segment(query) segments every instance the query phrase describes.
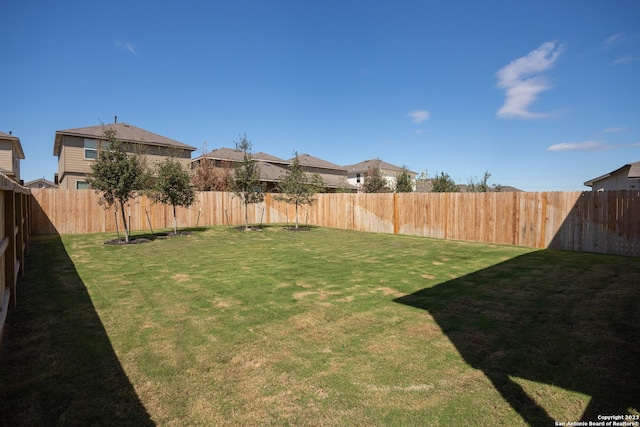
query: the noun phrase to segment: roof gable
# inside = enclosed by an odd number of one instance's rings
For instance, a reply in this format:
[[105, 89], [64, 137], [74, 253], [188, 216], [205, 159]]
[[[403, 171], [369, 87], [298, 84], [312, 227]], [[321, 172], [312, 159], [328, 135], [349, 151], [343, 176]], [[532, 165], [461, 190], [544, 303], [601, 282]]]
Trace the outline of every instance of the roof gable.
[[[374, 167], [376, 163], [379, 165], [380, 169], [399, 172], [404, 168], [383, 161], [379, 159], [369, 159], [352, 165], [348, 165], [344, 167], [351, 173], [361, 172], [365, 172]], [[410, 170], [406, 170], [411, 174], [416, 174], [416, 172]]]
[[613, 171], [593, 179], [584, 182], [584, 186], [593, 186], [597, 182], [622, 172], [626, 173], [627, 178], [632, 179], [640, 179], [640, 160], [623, 166]]
[[61, 146], [62, 136], [65, 135], [98, 139], [104, 138], [104, 134], [106, 130], [112, 130], [116, 132], [116, 138], [125, 142], [166, 147], [174, 147], [182, 150], [195, 151], [196, 148], [178, 141], [162, 136], [126, 123], [122, 122], [118, 123], [56, 131], [54, 147], [54, 155], [59, 156]]
[[20, 141], [19, 138], [16, 137], [10, 134], [0, 131], [0, 140], [4, 140], [11, 141], [18, 157], [18, 158], [23, 159], [25, 158], [24, 152]]

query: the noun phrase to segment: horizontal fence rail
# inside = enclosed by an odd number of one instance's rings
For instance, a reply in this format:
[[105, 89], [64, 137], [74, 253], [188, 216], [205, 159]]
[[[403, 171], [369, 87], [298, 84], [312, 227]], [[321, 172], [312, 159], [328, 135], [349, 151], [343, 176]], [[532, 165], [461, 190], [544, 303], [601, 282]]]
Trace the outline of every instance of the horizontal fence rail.
[[[319, 194], [313, 206], [300, 208], [299, 223], [336, 228], [522, 246], [640, 256], [640, 191], [589, 192], [447, 193]], [[32, 189], [32, 234], [64, 234], [106, 232], [122, 231], [121, 216], [113, 209], [106, 209], [99, 205], [99, 196], [88, 190]], [[230, 193], [218, 192], [199, 192], [193, 207], [177, 209], [178, 227], [218, 225], [240, 226], [245, 221], [244, 207], [239, 198]], [[143, 195], [128, 202], [125, 214], [129, 218], [132, 230], [153, 230], [171, 228], [173, 224], [173, 212], [170, 206], [159, 205]], [[274, 195], [267, 194], [264, 202], [249, 206], [248, 214], [251, 224], [291, 223], [295, 220], [293, 206], [275, 200]]]

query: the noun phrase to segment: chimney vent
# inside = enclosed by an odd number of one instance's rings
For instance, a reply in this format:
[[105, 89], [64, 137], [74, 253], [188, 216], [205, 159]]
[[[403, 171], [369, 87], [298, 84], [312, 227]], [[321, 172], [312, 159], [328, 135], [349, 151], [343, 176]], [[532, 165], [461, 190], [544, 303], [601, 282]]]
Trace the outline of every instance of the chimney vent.
[[114, 123], [117, 124], [117, 115], [115, 115], [114, 118]]
[[9, 135], [12, 135], [12, 131], [9, 131]]

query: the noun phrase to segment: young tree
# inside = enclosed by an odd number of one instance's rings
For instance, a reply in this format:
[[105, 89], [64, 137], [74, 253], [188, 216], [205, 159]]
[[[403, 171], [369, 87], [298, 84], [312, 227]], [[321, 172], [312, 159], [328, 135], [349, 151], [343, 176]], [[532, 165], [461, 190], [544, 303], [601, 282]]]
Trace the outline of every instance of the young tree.
[[177, 225], [176, 206], [180, 206], [189, 207], [195, 202], [195, 193], [190, 181], [190, 176], [188, 172], [178, 160], [172, 156], [167, 158], [157, 165], [152, 194], [152, 198], [157, 201], [164, 204], [169, 204], [173, 207], [174, 229], [174, 234], [177, 234]]
[[300, 206], [312, 205], [316, 200], [315, 194], [322, 191], [324, 187], [324, 183], [320, 174], [314, 174], [310, 175], [305, 173], [299, 163], [298, 153], [296, 151], [295, 157], [285, 176], [277, 185], [277, 189], [280, 194], [274, 197], [277, 200], [286, 202], [295, 206], [295, 225], [296, 231], [299, 227], [298, 212]]
[[369, 168], [365, 175], [364, 181], [362, 187], [362, 191], [366, 193], [382, 193], [389, 192], [390, 190], [388, 183], [382, 172], [379, 159], [378, 159]]
[[232, 182], [232, 189], [233, 193], [240, 197], [245, 207], [245, 219], [246, 229], [249, 230], [248, 213], [248, 204], [261, 203], [264, 199], [264, 187], [260, 179], [260, 172], [256, 161], [253, 157], [251, 152], [252, 146], [251, 142], [246, 138], [246, 134], [240, 136], [240, 141], [235, 142], [236, 149], [243, 152], [243, 161], [235, 164], [234, 175]]
[[406, 166], [403, 166], [401, 170], [396, 174], [395, 193], [404, 193], [413, 192], [413, 184], [410, 175]]
[[482, 181], [476, 182], [472, 177], [468, 181], [468, 192], [488, 192], [489, 190], [488, 180], [491, 175], [488, 171], [485, 171]]
[[233, 178], [232, 175], [233, 168], [230, 162], [225, 160], [220, 162], [220, 166], [216, 166], [216, 162], [212, 159], [202, 157], [193, 170], [192, 183], [194, 187], [197, 191], [230, 191]]
[[427, 172], [428, 171], [424, 170], [416, 177], [416, 192], [424, 193], [425, 192], [431, 192], [432, 190], [432, 182], [428, 177]]
[[115, 204], [119, 206], [125, 231], [125, 243], [129, 243], [129, 226], [127, 222], [124, 207], [126, 202], [138, 192], [144, 189], [148, 174], [144, 163], [138, 154], [128, 154], [124, 145], [116, 136], [116, 131], [107, 128], [104, 133], [105, 139], [96, 159], [91, 165], [91, 171], [87, 179], [89, 186], [101, 194], [100, 203], [109, 207]]
[[216, 160], [205, 157], [207, 150], [206, 141], [201, 148], [202, 154], [192, 171], [192, 184], [197, 191], [231, 191], [232, 174], [233, 168], [230, 161], [225, 160], [216, 162]]
[[353, 191], [352, 190], [349, 184], [348, 179], [346, 176], [342, 176], [340, 177], [339, 177], [337, 186], [335, 190], [336, 193], [350, 193]]
[[439, 177], [437, 174], [432, 183], [432, 192], [459, 192], [460, 189], [449, 175], [443, 172], [442, 171]]

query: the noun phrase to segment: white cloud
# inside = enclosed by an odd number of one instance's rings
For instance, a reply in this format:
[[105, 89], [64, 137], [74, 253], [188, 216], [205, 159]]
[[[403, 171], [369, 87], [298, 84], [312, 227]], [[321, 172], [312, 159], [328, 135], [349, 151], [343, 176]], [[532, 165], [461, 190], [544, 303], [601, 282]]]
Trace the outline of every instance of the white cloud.
[[497, 112], [498, 117], [511, 118], [515, 117], [528, 118], [547, 117], [549, 114], [530, 112], [528, 107], [537, 99], [538, 94], [546, 90], [550, 87], [545, 77], [539, 74], [551, 68], [559, 56], [564, 50], [564, 46], [555, 42], [546, 42], [525, 56], [514, 60], [496, 73], [498, 80], [498, 87], [505, 89], [506, 97], [504, 104]]
[[617, 59], [613, 61], [613, 64], [616, 65], [627, 63], [640, 61], [640, 56], [636, 55], [628, 55]]
[[408, 116], [412, 118], [413, 123], [421, 123], [429, 119], [430, 115], [429, 111], [425, 110], [414, 110], [409, 113]]
[[607, 128], [600, 132], [603, 133], [617, 133], [626, 132], [628, 128], [624, 127], [615, 127], [611, 128]]
[[127, 51], [134, 54], [136, 53], [135, 45], [129, 42], [124, 42], [116, 39], [115, 44], [117, 47]]
[[547, 148], [547, 151], [598, 151], [610, 148], [606, 146], [606, 145], [599, 141], [585, 141], [583, 142], [568, 142], [556, 144], [551, 146]]
[[606, 48], [610, 48], [619, 43], [624, 42], [625, 38], [623, 33], [618, 33], [609, 37], [602, 42], [602, 45]]

